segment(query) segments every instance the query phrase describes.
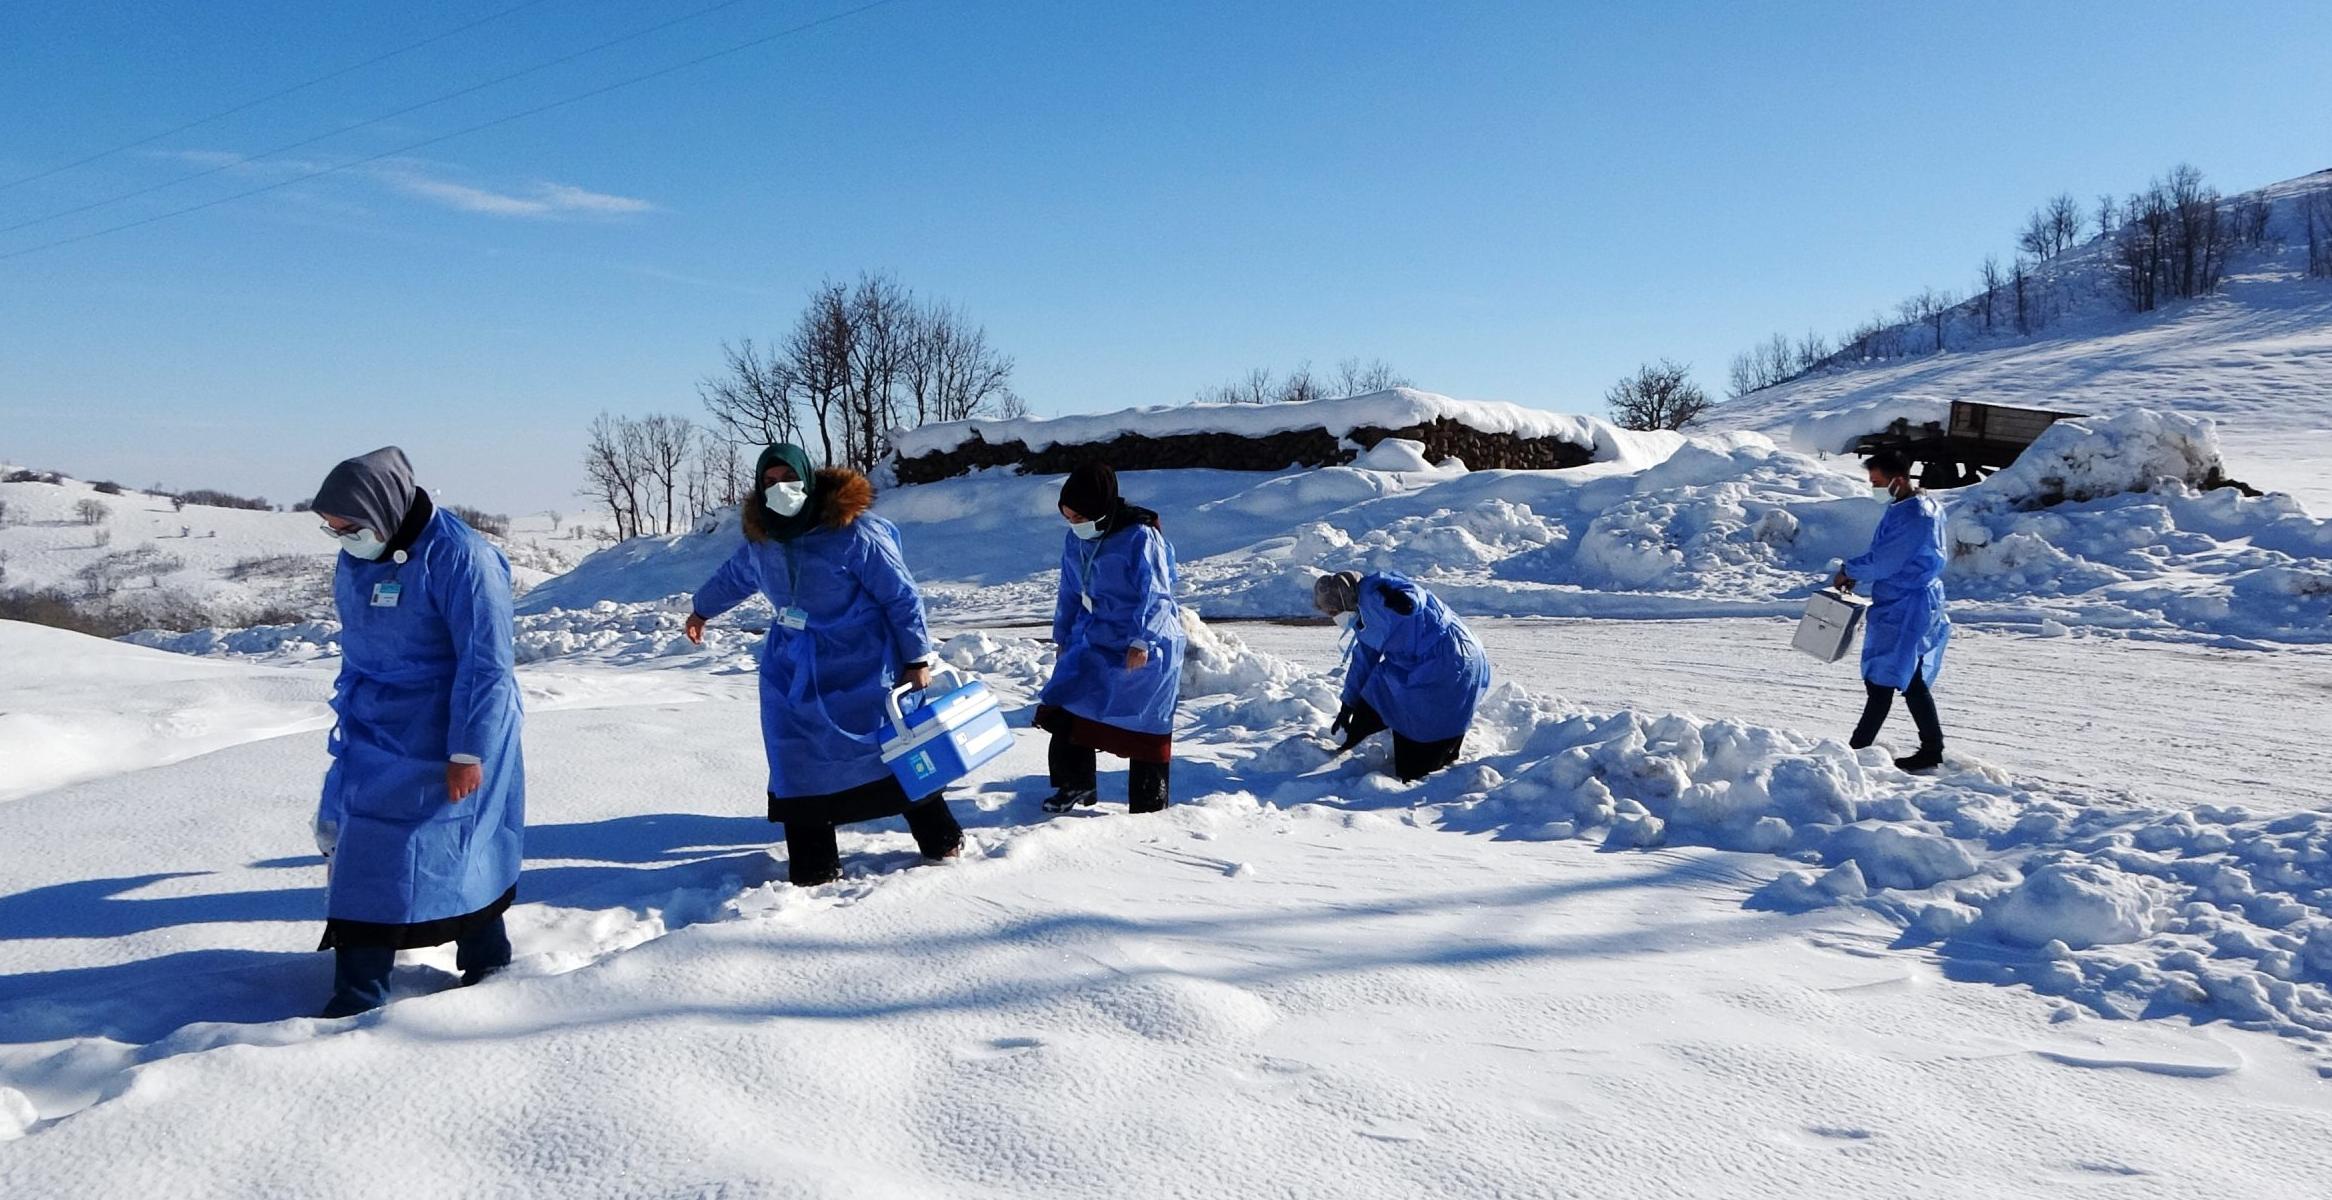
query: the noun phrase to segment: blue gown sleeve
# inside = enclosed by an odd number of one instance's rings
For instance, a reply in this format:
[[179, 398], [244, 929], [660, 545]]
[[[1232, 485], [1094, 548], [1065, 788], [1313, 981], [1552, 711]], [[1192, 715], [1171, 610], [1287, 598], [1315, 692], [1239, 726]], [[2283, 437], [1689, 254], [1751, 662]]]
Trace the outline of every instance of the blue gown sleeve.
[[1064, 548], [1061, 558], [1052, 633], [1052, 640], [1056, 646], [1066, 645], [1072, 631], [1074, 620], [1080, 605], [1073, 548]]
[[709, 619], [720, 616], [740, 603], [758, 589], [758, 579], [753, 560], [752, 545], [748, 543], [740, 548], [696, 591], [691, 604], [695, 614]]
[[883, 610], [904, 663], [911, 664], [930, 660], [932, 652], [923, 605], [895, 531], [884, 525], [871, 525], [862, 527], [856, 552], [849, 561], [853, 575], [872, 600]]
[[1921, 535], [1926, 522], [1914, 515], [1907, 519], [1899, 517], [1892, 506], [1875, 533], [1872, 547], [1864, 554], [1847, 561], [1842, 568], [1850, 579], [1861, 582], [1891, 578], [1900, 571], [1921, 543]]
[[1355, 637], [1348, 661], [1346, 677], [1341, 697], [1341, 704], [1350, 705], [1358, 700], [1369, 678], [1382, 656], [1380, 652]]
[[1126, 535], [1133, 541], [1123, 549], [1107, 546], [1095, 561], [1092, 588], [1094, 608], [1088, 627], [1087, 642], [1110, 653], [1121, 653], [1137, 643], [1154, 652], [1161, 649], [1142, 637], [1143, 621], [1157, 597], [1171, 591], [1160, 534], [1144, 525]]
[[456, 660], [447, 742], [448, 754], [484, 759], [497, 745], [509, 715], [517, 706], [511, 585], [507, 569], [486, 550], [466, 548], [430, 575], [440, 613], [447, 624]]

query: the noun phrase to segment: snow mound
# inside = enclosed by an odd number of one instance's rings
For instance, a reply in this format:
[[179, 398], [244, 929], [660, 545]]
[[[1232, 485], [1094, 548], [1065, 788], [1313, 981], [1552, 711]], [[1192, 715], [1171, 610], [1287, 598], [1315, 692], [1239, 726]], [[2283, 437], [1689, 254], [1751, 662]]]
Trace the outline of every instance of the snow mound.
[[1986, 911], [1985, 929], [2008, 941], [2025, 946], [2044, 947], [2054, 942], [2073, 950], [2137, 942], [2153, 932], [2159, 920], [2156, 905], [2136, 878], [2105, 863], [2070, 860], [2050, 862], [2027, 872], [2024, 879]]

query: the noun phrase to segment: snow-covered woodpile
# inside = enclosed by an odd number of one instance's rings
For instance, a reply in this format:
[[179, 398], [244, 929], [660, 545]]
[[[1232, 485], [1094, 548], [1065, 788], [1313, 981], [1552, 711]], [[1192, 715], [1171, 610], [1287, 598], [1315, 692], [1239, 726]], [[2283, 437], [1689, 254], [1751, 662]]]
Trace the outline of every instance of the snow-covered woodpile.
[[899, 484], [929, 483], [989, 468], [1010, 467], [1022, 474], [1060, 474], [1089, 461], [1103, 461], [1122, 471], [1202, 468], [1261, 471], [1348, 464], [1389, 437], [1420, 443], [1429, 461], [1462, 460], [1469, 468], [1552, 470], [1595, 461], [1608, 429], [1599, 422], [1500, 404], [1462, 402], [1404, 389], [1360, 397], [1268, 406], [1205, 405], [1048, 419], [972, 420], [902, 432], [894, 438], [892, 469]]

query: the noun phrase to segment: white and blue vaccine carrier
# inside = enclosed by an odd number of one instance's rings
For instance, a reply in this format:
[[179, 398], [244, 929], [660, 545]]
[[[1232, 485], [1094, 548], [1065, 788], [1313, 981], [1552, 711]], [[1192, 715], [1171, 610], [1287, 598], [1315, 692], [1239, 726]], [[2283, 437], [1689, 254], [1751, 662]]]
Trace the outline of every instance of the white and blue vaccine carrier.
[[910, 797], [919, 800], [960, 779], [1006, 752], [1014, 742], [995, 695], [982, 683], [945, 664], [935, 674], [951, 678], [956, 685], [940, 692], [938, 678], [915, 709], [902, 711], [902, 702], [910, 690], [905, 684], [892, 690], [888, 698], [890, 729], [881, 746], [881, 757]]

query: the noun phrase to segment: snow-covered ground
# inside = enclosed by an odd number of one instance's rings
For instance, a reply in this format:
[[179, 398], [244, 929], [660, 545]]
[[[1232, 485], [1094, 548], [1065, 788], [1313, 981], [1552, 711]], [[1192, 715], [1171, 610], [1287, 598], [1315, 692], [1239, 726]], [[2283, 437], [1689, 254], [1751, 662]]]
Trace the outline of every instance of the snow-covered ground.
[[[1042, 745], [1032, 734], [957, 795], [976, 848], [954, 865], [918, 867], [904, 831], [879, 825], [845, 835], [853, 875], [824, 889], [789, 890], [758, 811], [761, 764], [744, 638], [690, 654], [645, 654], [636, 628], [526, 666], [531, 828], [513, 972], [478, 989], [452, 989], [445, 953], [408, 954], [391, 1008], [347, 1023], [309, 1020], [329, 970], [315, 944], [322, 879], [305, 827], [325, 758], [312, 724], [188, 757], [183, 725], [118, 719], [169, 708], [154, 681], [202, 679], [205, 711], [250, 713], [324, 681], [305, 644], [269, 662], [206, 662], [0, 624], [12, 671], [0, 711], [69, 682], [119, 755], [114, 774], [39, 785], [0, 805], [0, 840], [41, 850], [0, 859], [0, 1137], [0, 1194], [1043, 1195], [1631, 1195], [2316, 1194], [2332, 1184], [2322, 1072], [2332, 1018], [2332, 856], [2316, 767], [2226, 698], [2238, 691], [2291, 728], [2324, 727], [2323, 655], [1981, 633], [1959, 645], [1942, 691], [1958, 754], [1942, 776], [1921, 781], [1826, 740], [1852, 713], [1851, 671], [1788, 656], [1781, 622], [1488, 622], [1484, 635], [1504, 673], [1460, 768], [1410, 788], [1320, 751], [1334, 635], [1318, 625], [1197, 630], [1169, 815], [1040, 817]], [[962, 634], [946, 652], [997, 686], [1021, 726], [1049, 650], [1020, 637]], [[2248, 757], [2257, 794], [2198, 803], [2168, 764], [2202, 781]], [[2179, 732], [2224, 754], [2185, 759]]]
[[[1210, 617], [1285, 617], [1309, 613], [1311, 580], [1324, 569], [1399, 570], [1428, 582], [1462, 612], [1497, 615], [1671, 617], [1789, 614], [1840, 560], [1864, 550], [1882, 507], [1861, 479], [1753, 433], [1684, 438], [1570, 471], [1490, 471], [1370, 464], [1273, 474], [1195, 470], [1127, 472], [1121, 483], [1131, 499], [1157, 509], [1181, 560], [1186, 600]], [[1955, 552], [1948, 577], [1959, 621], [2055, 631], [2080, 628], [2140, 637], [2234, 644], [2332, 640], [2332, 524], [2284, 494], [2249, 499], [2230, 489], [2196, 490], [2220, 455], [2211, 423], [2179, 414], [2136, 410], [2053, 428], [2014, 469], [1948, 496]], [[936, 615], [960, 622], [1049, 619], [1059, 550], [1058, 478], [996, 471], [882, 492], [877, 510], [901, 526], [908, 558]], [[741, 541], [733, 515], [683, 537], [634, 539], [529, 592], [520, 609], [556, 621], [558, 609], [661, 601], [697, 588]]]
[[[236, 624], [291, 615], [316, 616], [330, 612], [330, 575], [337, 550], [310, 513], [174, 505], [168, 497], [129, 489], [113, 494], [99, 493], [91, 482], [67, 478], [58, 483], [0, 483], [0, 590], [63, 590], [91, 605], [122, 607], [161, 620]], [[573, 521], [554, 529], [548, 513], [512, 517], [509, 535], [495, 539], [512, 560], [514, 581], [522, 590], [570, 569], [601, 543], [569, 537]], [[101, 506], [103, 517], [91, 524], [78, 511], [84, 501]]]
[[1825, 370], [1718, 407], [1709, 417], [1718, 427], [1763, 430], [1796, 449], [1829, 453], [1898, 417], [1939, 422], [1956, 399], [2104, 415], [2139, 407], [2172, 410], [2217, 420], [2230, 475], [2266, 489], [2289, 492], [2318, 514], [2332, 513], [2332, 280], [2308, 279], [2296, 197], [2332, 188], [2332, 170], [2277, 184], [2258, 193], [2275, 205], [2273, 230], [2284, 244], [2259, 252], [2240, 252], [2220, 293], [2190, 302], [2171, 301], [2152, 314], [2131, 315], [2112, 286], [2109, 247], [2096, 240], [2053, 264], [2050, 295], [2064, 310], [2036, 336], [2020, 339], [2001, 327], [1986, 336], [1961, 317], [1947, 352]]

